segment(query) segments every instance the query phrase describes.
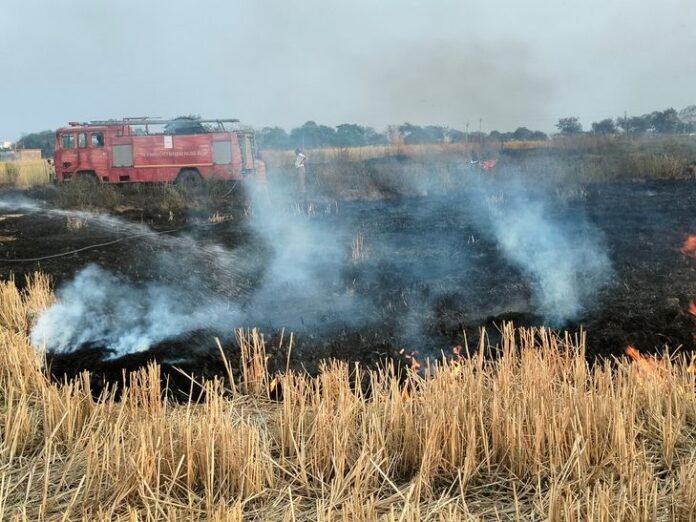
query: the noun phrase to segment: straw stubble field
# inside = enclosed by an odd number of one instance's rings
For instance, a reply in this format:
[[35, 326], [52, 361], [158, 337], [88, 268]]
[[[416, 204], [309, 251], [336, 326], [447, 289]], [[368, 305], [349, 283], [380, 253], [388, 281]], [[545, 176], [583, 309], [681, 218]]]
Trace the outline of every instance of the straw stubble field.
[[687, 360], [665, 357], [650, 365], [608, 360], [591, 368], [584, 357], [584, 339], [542, 329], [516, 330], [506, 325], [500, 350], [492, 358], [484, 338], [467, 357], [454, 356], [401, 374], [387, 362], [380, 371], [368, 371], [339, 362], [327, 362], [315, 378], [294, 372], [268, 374], [263, 339], [256, 331], [239, 331], [241, 378], [230, 370], [226, 378], [191, 385], [193, 398], [185, 403], [168, 400], [158, 367], [153, 364], [132, 375], [128, 389], [106, 391], [94, 398], [87, 377], [57, 384], [46, 377], [43, 355], [30, 345], [27, 334], [33, 319], [53, 298], [49, 278], [36, 274], [20, 294], [12, 281], [0, 283], [0, 520], [484, 520], [694, 520], [696, 509], [696, 398]]

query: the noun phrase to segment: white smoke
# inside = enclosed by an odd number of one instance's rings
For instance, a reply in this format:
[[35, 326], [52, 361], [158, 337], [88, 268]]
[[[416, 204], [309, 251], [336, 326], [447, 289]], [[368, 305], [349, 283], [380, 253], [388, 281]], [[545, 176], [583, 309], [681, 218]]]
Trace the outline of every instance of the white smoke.
[[272, 253], [260, 287], [254, 291], [246, 308], [250, 319], [261, 324], [276, 323], [271, 326], [296, 329], [333, 320], [339, 320], [346, 324], [356, 324], [370, 315], [370, 305], [363, 299], [347, 292], [341, 274], [349, 255], [350, 233], [346, 230], [331, 228], [316, 213], [326, 212], [326, 207], [312, 203], [293, 203], [293, 189], [284, 185], [279, 181], [273, 186], [273, 201], [268, 200], [263, 190], [251, 185], [249, 190], [258, 207], [250, 222], [253, 231], [268, 244]]
[[[57, 290], [57, 302], [41, 316], [30, 334], [34, 345], [54, 352], [66, 352], [82, 345], [104, 346], [115, 351], [114, 356], [145, 350], [161, 342], [193, 330], [208, 329], [223, 332], [246, 326], [299, 329], [340, 323], [354, 326], [367, 323], [376, 311], [376, 304], [347, 290], [343, 272], [349, 258], [352, 232], [350, 223], [338, 227], [310, 214], [306, 205], [299, 205], [291, 212], [291, 190], [274, 185], [272, 203], [264, 192], [250, 187], [255, 210], [249, 224], [255, 237], [265, 244], [261, 251], [234, 250], [200, 241], [192, 235], [156, 236], [160, 253], [150, 261], [160, 281], [136, 284], [93, 265], [82, 269], [74, 279]], [[485, 237], [497, 244], [503, 256], [522, 271], [531, 283], [538, 311], [553, 325], [577, 318], [613, 272], [600, 232], [578, 211], [569, 216], [550, 205], [547, 192], [507, 180], [503, 185], [475, 174], [461, 180], [468, 185], [461, 202], [471, 223]], [[469, 267], [452, 245], [448, 246], [450, 230], [444, 218], [453, 212], [451, 198], [442, 200], [443, 207], [428, 207], [427, 216], [411, 215], [411, 201], [393, 211], [410, 216], [415, 227], [423, 218], [442, 225], [429, 230], [407, 228], [384, 247], [383, 258], [394, 264], [393, 277], [403, 277], [406, 285], [451, 277], [453, 267], [465, 276]], [[444, 280], [432, 294], [420, 298], [415, 294], [404, 317], [394, 317], [408, 336], [415, 338], [423, 333], [425, 323], [432, 319], [434, 299], [448, 290]], [[113, 217], [79, 212], [79, 216], [105, 227], [139, 234], [153, 231], [144, 225], [132, 224]], [[367, 262], [362, 276], [379, 285], [378, 267]], [[245, 282], [250, 271], [262, 274], [252, 285]], [[418, 260], [401, 254], [418, 250]], [[63, 216], [74, 211], [54, 211]]]
[[608, 282], [613, 272], [601, 231], [589, 222], [581, 211], [577, 210], [570, 215], [563, 215], [551, 208], [549, 192], [537, 185], [531, 187], [521, 182], [508, 179], [504, 184], [480, 177], [470, 179], [472, 188], [468, 201], [477, 210], [482, 231], [492, 235], [504, 256], [522, 270], [531, 281], [540, 312], [549, 323], [558, 325], [577, 318], [600, 288]]
[[[341, 280], [341, 270], [346, 261], [348, 240], [306, 214], [306, 206], [293, 213], [283, 198], [286, 192], [274, 186], [276, 201], [272, 204], [252, 186], [255, 211], [249, 222], [254, 234], [265, 243], [264, 256], [255, 251], [241, 252], [198, 240], [190, 235], [152, 236], [160, 252], [150, 260], [160, 282], [136, 284], [93, 265], [80, 270], [74, 279], [58, 289], [56, 302], [38, 320], [31, 333], [32, 343], [53, 352], [65, 352], [83, 345], [106, 347], [114, 351], [115, 356], [146, 350], [160, 342], [193, 330], [206, 329], [226, 333], [238, 327], [266, 325], [296, 329], [332, 320], [350, 323], [365, 315], [367, 308], [361, 299], [348, 294]], [[111, 230], [122, 229], [137, 236], [155, 233], [148, 226], [128, 223], [117, 218], [82, 212], [55, 210], [56, 215], [74, 215]], [[252, 290], [244, 280], [248, 271], [261, 270], [263, 274]]]
[[14, 194], [12, 195], [4, 195], [0, 200], [0, 210], [5, 211], [36, 211], [41, 210], [42, 207], [37, 202], [23, 196]]
[[108, 214], [101, 214], [85, 211], [58, 209], [47, 207], [44, 203], [33, 200], [21, 195], [11, 195], [0, 198], [0, 211], [20, 211], [38, 213], [42, 213], [53, 216], [59, 216], [69, 218], [74, 218], [87, 221], [94, 226], [111, 231], [125, 232], [135, 234], [144, 234], [151, 233], [154, 231], [145, 225], [130, 222]]
[[189, 331], [206, 328], [234, 327], [240, 322], [241, 313], [236, 305], [203, 291], [195, 293], [189, 289], [179, 290], [172, 286], [149, 283], [142, 285], [132, 284], [94, 265], [89, 265], [80, 271], [73, 281], [57, 290], [57, 302], [41, 315], [31, 332], [31, 341], [35, 346], [58, 352], [66, 352], [86, 343], [112, 349], [119, 355], [146, 350], [160, 341]]

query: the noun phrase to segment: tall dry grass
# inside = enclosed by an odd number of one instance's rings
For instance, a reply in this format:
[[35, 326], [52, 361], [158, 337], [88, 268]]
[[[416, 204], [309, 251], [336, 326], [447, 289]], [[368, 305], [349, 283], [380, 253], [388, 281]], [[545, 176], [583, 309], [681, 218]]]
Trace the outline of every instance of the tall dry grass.
[[696, 403], [694, 379], [685, 362], [663, 358], [658, 375], [627, 362], [588, 367], [584, 355], [584, 338], [538, 329], [515, 330], [506, 325], [499, 358], [485, 358], [485, 340], [469, 357], [424, 365], [422, 374], [408, 370], [400, 377], [392, 364], [374, 372], [334, 361], [327, 362], [317, 377], [290, 372], [269, 376], [262, 335], [254, 331], [240, 331], [242, 377], [207, 381], [203, 400], [178, 405], [163, 399], [160, 369], [154, 364], [138, 372], [118, 401], [109, 390], [94, 400], [87, 376], [61, 386], [48, 381], [43, 372], [44, 357], [30, 346], [26, 334], [35, 314], [52, 300], [48, 279], [35, 275], [23, 294], [10, 282], [0, 284], [0, 520], [322, 520], [580, 520], [694, 520], [696, 509]]
[[23, 188], [46, 184], [51, 181], [52, 169], [45, 160], [24, 160], [26, 161], [0, 162], [0, 186], [9, 186]]
[[[305, 151], [313, 163], [328, 163], [336, 161], [364, 161], [372, 159], [399, 156], [418, 158], [440, 155], [468, 155], [473, 152], [480, 153], [481, 149], [512, 150], [525, 150], [551, 147], [551, 141], [523, 141], [489, 142], [482, 144], [476, 141], [468, 142], [426, 144], [403, 144], [375, 145], [356, 147], [322, 148]], [[271, 168], [294, 165], [295, 155], [292, 150], [277, 150], [271, 149], [263, 152], [263, 158]]]

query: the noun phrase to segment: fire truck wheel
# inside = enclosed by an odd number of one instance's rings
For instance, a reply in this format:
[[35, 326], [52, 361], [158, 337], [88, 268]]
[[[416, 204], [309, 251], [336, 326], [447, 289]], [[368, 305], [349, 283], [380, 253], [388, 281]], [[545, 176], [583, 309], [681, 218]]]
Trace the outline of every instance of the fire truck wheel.
[[187, 186], [196, 186], [202, 184], [202, 179], [198, 171], [194, 169], [182, 169], [179, 173], [176, 180], [176, 184]]

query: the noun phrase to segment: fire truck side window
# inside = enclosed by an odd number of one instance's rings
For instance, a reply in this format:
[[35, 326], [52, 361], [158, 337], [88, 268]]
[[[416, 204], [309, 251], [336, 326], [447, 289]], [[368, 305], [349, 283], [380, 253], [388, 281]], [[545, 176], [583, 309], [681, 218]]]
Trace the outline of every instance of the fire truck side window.
[[62, 137], [62, 148], [65, 149], [70, 149], [75, 148], [75, 138], [74, 134], [64, 134]]
[[86, 133], [79, 133], [78, 136], [78, 147], [81, 148], [86, 148], [87, 146], [87, 137]]
[[91, 134], [91, 146], [94, 147], [103, 147], [104, 145], [104, 138], [103, 133], [99, 132], [96, 132]]

